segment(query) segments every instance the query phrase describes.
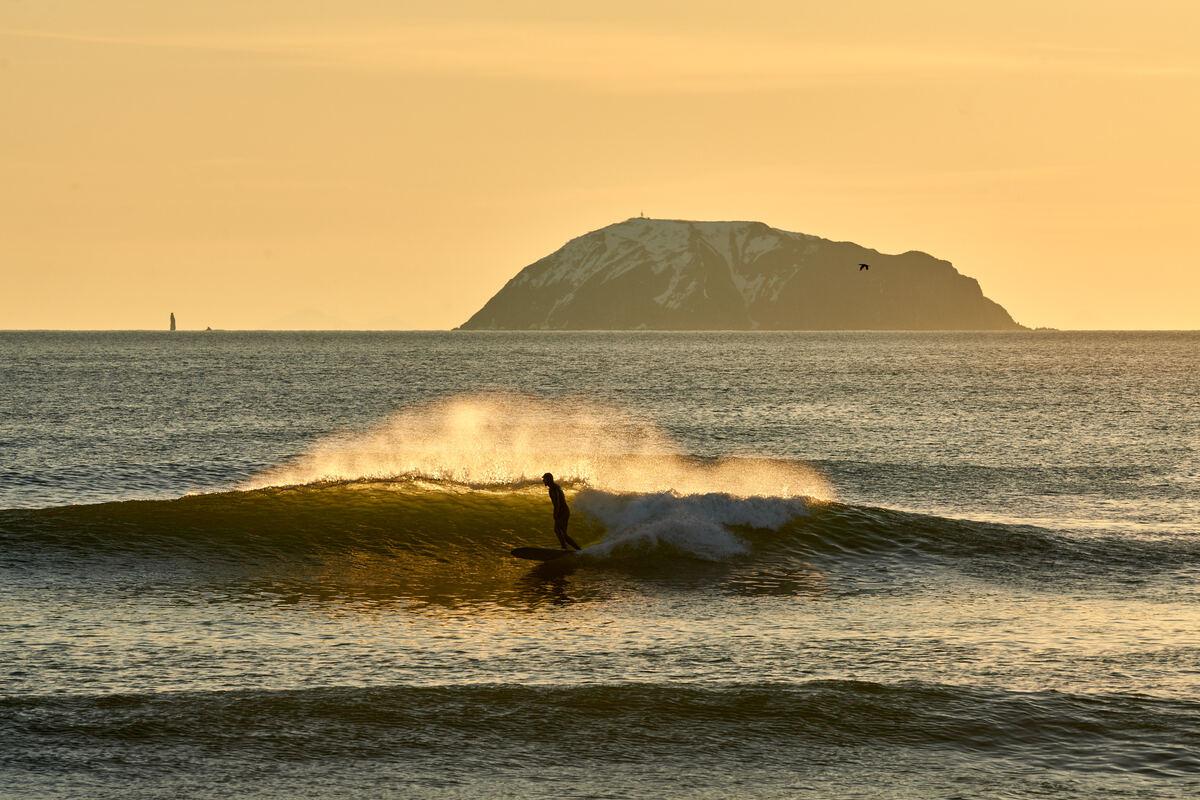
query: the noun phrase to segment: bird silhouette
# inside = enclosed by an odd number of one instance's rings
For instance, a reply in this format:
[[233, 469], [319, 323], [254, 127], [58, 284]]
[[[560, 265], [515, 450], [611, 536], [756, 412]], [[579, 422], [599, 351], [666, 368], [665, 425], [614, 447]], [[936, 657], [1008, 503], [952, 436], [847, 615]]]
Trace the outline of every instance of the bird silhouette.
[[868, 270], [869, 270], [869, 264], [863, 263], [861, 263], [857, 266], [859, 266], [859, 271]]

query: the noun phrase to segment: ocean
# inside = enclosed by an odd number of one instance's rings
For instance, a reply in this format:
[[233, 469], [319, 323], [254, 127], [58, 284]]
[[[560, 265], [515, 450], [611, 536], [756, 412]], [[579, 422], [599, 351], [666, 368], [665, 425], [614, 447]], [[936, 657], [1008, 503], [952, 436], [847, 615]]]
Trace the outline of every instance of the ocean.
[[[0, 332], [0, 798], [647, 798], [851, 798], [1195, 798], [1200, 784], [1200, 333], [506, 333]], [[511, 547], [556, 545], [543, 471], [564, 485], [582, 555], [542, 566], [509, 557]]]

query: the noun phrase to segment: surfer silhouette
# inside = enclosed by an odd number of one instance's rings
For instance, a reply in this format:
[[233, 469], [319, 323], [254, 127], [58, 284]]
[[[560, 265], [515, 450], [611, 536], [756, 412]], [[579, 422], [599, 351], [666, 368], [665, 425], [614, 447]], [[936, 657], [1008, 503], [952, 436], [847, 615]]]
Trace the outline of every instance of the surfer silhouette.
[[564, 551], [570, 548], [577, 550], [583, 549], [567, 534], [567, 529], [570, 513], [562, 488], [555, 482], [552, 474], [548, 472], [542, 476], [543, 483], [548, 489], [549, 496], [553, 507], [554, 529], [561, 547]]

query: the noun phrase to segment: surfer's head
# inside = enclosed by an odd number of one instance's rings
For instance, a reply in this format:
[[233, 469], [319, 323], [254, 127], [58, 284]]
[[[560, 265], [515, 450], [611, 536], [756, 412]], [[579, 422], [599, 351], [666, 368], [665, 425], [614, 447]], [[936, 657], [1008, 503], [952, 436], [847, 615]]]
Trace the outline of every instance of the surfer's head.
[[544, 485], [549, 486], [553, 484], [554, 479], [552, 473], [548, 472], [542, 476], [542, 481]]

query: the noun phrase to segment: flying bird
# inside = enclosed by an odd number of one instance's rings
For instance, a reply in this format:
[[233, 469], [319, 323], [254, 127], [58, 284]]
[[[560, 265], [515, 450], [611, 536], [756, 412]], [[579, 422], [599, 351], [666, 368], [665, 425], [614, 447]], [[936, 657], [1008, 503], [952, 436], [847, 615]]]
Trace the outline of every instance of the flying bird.
[[869, 264], [863, 263], [861, 263], [857, 266], [859, 266], [859, 271], [868, 270], [869, 270]]

